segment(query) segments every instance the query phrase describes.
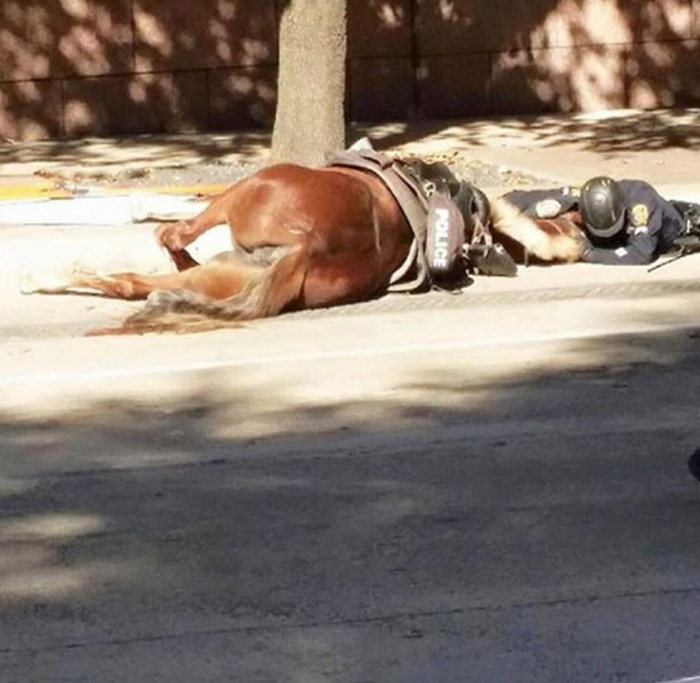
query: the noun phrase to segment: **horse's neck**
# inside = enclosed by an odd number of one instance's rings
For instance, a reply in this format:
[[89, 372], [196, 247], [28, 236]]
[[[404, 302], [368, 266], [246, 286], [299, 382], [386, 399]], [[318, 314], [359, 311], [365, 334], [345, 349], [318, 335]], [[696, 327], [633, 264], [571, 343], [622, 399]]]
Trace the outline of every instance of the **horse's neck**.
[[418, 240], [424, 243], [425, 237], [425, 227], [427, 212], [427, 196], [421, 183], [414, 175], [407, 172], [407, 166], [402, 162], [393, 159], [387, 155], [376, 151], [359, 151], [343, 152], [331, 158], [328, 165], [354, 168], [370, 172], [379, 178], [392, 194], [405, 216], [414, 234]]

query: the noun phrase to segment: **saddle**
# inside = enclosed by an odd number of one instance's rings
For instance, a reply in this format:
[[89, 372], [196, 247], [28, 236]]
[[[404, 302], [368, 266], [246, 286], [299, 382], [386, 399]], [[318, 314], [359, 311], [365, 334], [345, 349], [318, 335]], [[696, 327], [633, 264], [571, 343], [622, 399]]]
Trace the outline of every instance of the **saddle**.
[[[471, 256], [480, 271], [489, 274], [515, 275], [516, 268], [505, 252], [494, 248], [487, 227], [490, 216], [490, 208], [487, 197], [474, 186], [459, 181], [445, 164], [427, 164], [419, 160], [401, 161], [371, 149], [358, 149], [343, 152], [332, 157], [327, 165], [355, 168], [367, 171], [379, 177], [395, 198], [412, 230], [414, 236], [409, 253], [403, 264], [390, 276], [389, 292], [411, 292], [423, 290], [442, 280], [462, 280], [467, 270], [465, 261]], [[461, 275], [454, 275], [460, 265], [464, 266]], [[467, 235], [471, 235], [470, 245], [466, 248]]]

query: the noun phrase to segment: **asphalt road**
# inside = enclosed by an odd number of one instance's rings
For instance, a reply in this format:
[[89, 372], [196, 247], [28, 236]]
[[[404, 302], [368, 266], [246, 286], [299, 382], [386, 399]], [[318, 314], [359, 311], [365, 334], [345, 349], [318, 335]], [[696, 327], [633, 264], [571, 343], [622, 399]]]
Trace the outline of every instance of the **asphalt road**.
[[[686, 471], [686, 458], [698, 445], [700, 301], [692, 287], [677, 286], [653, 296], [593, 295], [586, 297], [503, 297], [491, 305], [365, 309], [352, 315], [294, 316], [200, 336], [81, 339], [69, 327], [50, 336], [6, 335], [0, 345], [0, 680], [5, 682], [416, 681], [663, 681], [700, 674], [700, 544], [700, 488]], [[26, 322], [50, 301], [55, 321], [73, 311], [75, 325], [110, 314], [97, 299], [94, 311], [79, 310], [62, 298], [26, 298]]]

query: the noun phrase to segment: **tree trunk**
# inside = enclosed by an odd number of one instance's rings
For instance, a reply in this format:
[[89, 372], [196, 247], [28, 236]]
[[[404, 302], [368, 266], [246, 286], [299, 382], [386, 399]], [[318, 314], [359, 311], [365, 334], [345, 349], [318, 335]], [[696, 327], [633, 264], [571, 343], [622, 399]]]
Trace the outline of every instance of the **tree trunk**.
[[347, 27], [346, 14], [346, 0], [290, 0], [283, 12], [280, 28], [278, 98], [272, 142], [272, 159], [276, 162], [294, 162], [312, 166], [323, 164], [327, 154], [341, 150], [345, 145], [345, 120], [344, 113], [346, 42]]

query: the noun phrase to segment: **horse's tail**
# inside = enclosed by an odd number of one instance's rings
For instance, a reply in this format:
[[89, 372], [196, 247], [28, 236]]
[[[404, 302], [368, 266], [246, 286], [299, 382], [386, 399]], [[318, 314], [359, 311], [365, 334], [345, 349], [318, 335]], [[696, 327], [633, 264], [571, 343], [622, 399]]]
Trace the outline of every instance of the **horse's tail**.
[[89, 332], [90, 336], [173, 332], [178, 333], [200, 332], [229, 327], [239, 327], [242, 321], [275, 316], [300, 296], [308, 268], [307, 251], [303, 247], [287, 253], [258, 275], [251, 277], [243, 289], [228, 299], [216, 300], [185, 289], [155, 291], [149, 296], [143, 309], [126, 319], [120, 327], [99, 329]]
[[523, 245], [529, 253], [545, 261], [558, 261], [573, 262], [580, 259], [582, 250], [582, 243], [573, 230], [570, 234], [544, 229], [508, 201], [499, 198], [492, 202], [492, 227], [495, 233], [505, 235]]

